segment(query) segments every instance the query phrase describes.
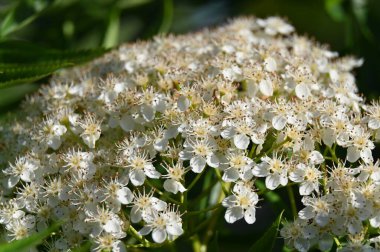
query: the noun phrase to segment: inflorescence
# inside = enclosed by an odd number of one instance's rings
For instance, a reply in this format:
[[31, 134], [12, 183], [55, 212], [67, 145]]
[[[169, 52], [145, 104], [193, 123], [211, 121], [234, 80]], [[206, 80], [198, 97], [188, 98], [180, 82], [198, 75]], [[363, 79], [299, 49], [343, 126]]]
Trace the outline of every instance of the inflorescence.
[[223, 208], [225, 220], [231, 224], [243, 218], [249, 224], [255, 223], [256, 209], [262, 201], [256, 182], [263, 181], [267, 190], [296, 186], [303, 206], [293, 221], [285, 222], [280, 232], [287, 245], [303, 252], [313, 247], [328, 251], [334, 244], [343, 251], [372, 251], [380, 247], [380, 169], [371, 152], [380, 136], [380, 103], [366, 104], [358, 92], [352, 70], [363, 62], [351, 57], [340, 57], [326, 47], [294, 33], [294, 28], [277, 16], [264, 19], [240, 18], [218, 28], [180, 36], [157, 36], [151, 41], [125, 45], [88, 64], [60, 72], [51, 79], [50, 83], [24, 102], [23, 109], [2, 125], [0, 163], [3, 168], [1, 189], [0, 222], [5, 227], [8, 240], [21, 239], [46, 228], [53, 222], [62, 220], [63, 224], [46, 245], [51, 250], [66, 251], [90, 240], [95, 251], [108, 250], [123, 251], [130, 246], [154, 247], [172, 241], [190, 232], [186, 223], [194, 205], [187, 193], [209, 172], [216, 181], [215, 190], [220, 192], [212, 209]]

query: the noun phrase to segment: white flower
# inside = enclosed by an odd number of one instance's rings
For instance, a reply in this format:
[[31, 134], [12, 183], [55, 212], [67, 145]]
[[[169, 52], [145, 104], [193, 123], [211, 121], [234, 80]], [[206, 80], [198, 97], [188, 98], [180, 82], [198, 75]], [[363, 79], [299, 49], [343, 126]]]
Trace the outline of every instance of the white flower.
[[167, 207], [167, 203], [153, 196], [154, 191], [150, 191], [150, 192], [146, 194], [145, 191], [145, 187], [143, 192], [138, 191], [138, 192], [134, 194], [134, 199], [132, 205], [131, 214], [130, 214], [132, 223], [136, 223], [139, 222], [143, 219], [149, 219], [155, 212], [164, 211]]
[[367, 164], [363, 164], [358, 168], [360, 172], [360, 175], [358, 176], [358, 180], [362, 182], [366, 182], [369, 178], [376, 184], [379, 185], [380, 183], [380, 160], [377, 160], [374, 164], [372, 163]]
[[285, 127], [288, 122], [290, 116], [291, 110], [288, 103], [283, 99], [278, 99], [280, 100], [276, 100], [272, 106], [272, 111], [274, 115], [271, 121], [272, 122], [272, 126], [277, 130], [281, 130]]
[[174, 206], [169, 206], [165, 211], [159, 212], [155, 212], [144, 220], [148, 223], [138, 232], [142, 235], [146, 235], [152, 232], [152, 238], [154, 242], [159, 243], [163, 243], [167, 239], [171, 241], [175, 239], [175, 237], [182, 235], [184, 231], [183, 232], [182, 226], [182, 222], [179, 211], [175, 210]]
[[[70, 200], [72, 205], [76, 206], [76, 209], [73, 211], [84, 211], [88, 213], [92, 212], [93, 213], [97, 211], [98, 205], [104, 198], [103, 192], [94, 184], [88, 183], [84, 183], [84, 181], [80, 179], [76, 180], [78, 181], [73, 180], [70, 185]], [[62, 217], [68, 215], [68, 213], [62, 205], [56, 205], [55, 209], [57, 216]], [[78, 184], [82, 184], [82, 186], [78, 188]]]
[[0, 205], [0, 223], [3, 224], [7, 224], [12, 221], [15, 220], [20, 219], [25, 216], [25, 211], [21, 210], [24, 206], [24, 205], [21, 201], [14, 199], [12, 199], [7, 202], [3, 204]]
[[319, 180], [322, 176], [321, 171], [320, 171], [312, 165], [308, 165], [308, 166], [302, 163], [296, 165], [296, 169], [289, 174], [289, 179], [293, 181], [294, 182], [301, 183], [299, 187], [299, 193], [302, 195], [309, 195], [314, 191], [319, 192]]
[[242, 75], [242, 71], [237, 65], [233, 65], [229, 68], [226, 68], [222, 70], [222, 73], [225, 79], [232, 81], [241, 81]]
[[144, 182], [147, 176], [150, 178], [158, 179], [161, 175], [155, 168], [152, 163], [147, 154], [143, 153], [136, 152], [127, 158], [128, 166], [130, 169], [129, 176], [131, 181], [133, 185], [138, 186], [142, 185]]
[[193, 136], [197, 138], [203, 138], [214, 137], [219, 135], [219, 131], [217, 127], [209, 120], [205, 119], [201, 118], [203, 119], [196, 120], [190, 123], [189, 126], [188, 130], [188, 134]]
[[360, 158], [366, 163], [372, 163], [373, 161], [372, 151], [370, 151], [376, 147], [370, 139], [370, 134], [365, 132], [363, 128], [361, 127], [355, 127], [351, 135], [352, 139], [349, 143], [350, 145], [347, 150], [347, 160], [350, 162], [355, 162]]
[[57, 150], [60, 146], [62, 142], [61, 137], [65, 134], [67, 130], [65, 126], [55, 121], [51, 118], [47, 118], [49, 119], [43, 121], [39, 131], [39, 138], [43, 139], [43, 140], [47, 145], [49, 147], [55, 150]]
[[207, 164], [211, 167], [216, 168], [219, 166], [219, 160], [217, 156], [214, 152], [216, 148], [216, 143], [214, 139], [208, 138], [207, 139], [197, 140], [199, 139], [193, 140], [188, 139], [188, 140], [184, 145], [185, 149], [179, 154], [180, 160], [190, 160], [190, 166], [192, 171], [196, 173], [201, 173]]
[[342, 215], [344, 216], [345, 220], [345, 226], [347, 227], [347, 231], [351, 234], [354, 235], [358, 234], [362, 231], [363, 227], [363, 226], [362, 222], [369, 217], [370, 212], [366, 209], [359, 208], [355, 208], [354, 206], [349, 203], [344, 205], [343, 204]]
[[16, 159], [15, 164], [9, 164], [9, 167], [4, 170], [4, 174], [9, 175], [8, 182], [8, 187], [11, 188], [15, 186], [19, 181], [20, 179], [25, 182], [30, 182], [36, 178], [36, 173], [39, 167], [39, 165], [37, 161], [33, 159], [28, 156], [23, 156]]
[[371, 130], [372, 129], [376, 130], [380, 128], [380, 106], [379, 102], [374, 102], [371, 104], [373, 105], [368, 107], [368, 111], [367, 111], [369, 119], [368, 120], [368, 126]]
[[109, 181], [104, 180], [104, 187], [105, 199], [104, 201], [109, 205], [111, 210], [116, 213], [120, 211], [122, 205], [130, 204], [133, 200], [134, 196], [130, 189], [127, 187], [127, 183], [125, 181], [124, 183], [117, 178], [116, 178]]
[[116, 236], [112, 234], [106, 233], [100, 235], [95, 237], [95, 244], [97, 245], [94, 249], [94, 251], [99, 252], [104, 251], [121, 252], [125, 252], [127, 251], [123, 242], [119, 240], [125, 237], [125, 235], [123, 236]]
[[229, 153], [228, 152], [227, 157], [226, 157], [228, 161], [227, 166], [228, 168], [225, 169], [224, 172], [222, 179], [227, 182], [234, 182], [240, 178], [244, 181], [246, 181], [250, 180], [253, 176], [252, 172], [252, 168], [254, 164], [253, 160], [246, 156], [244, 152], [238, 151], [233, 151]]
[[8, 223], [5, 227], [6, 229], [9, 233], [9, 237], [13, 240], [19, 240], [23, 238], [25, 238], [34, 233], [35, 233], [35, 223], [36, 223], [34, 215], [24, 215], [19, 219], [15, 219]]
[[291, 248], [295, 248], [299, 251], [304, 252], [308, 251], [312, 244], [311, 243], [312, 239], [317, 235], [317, 230], [314, 226], [308, 225], [307, 220], [297, 219], [293, 222], [286, 222], [283, 227], [280, 231], [280, 236], [284, 237], [286, 245]]
[[260, 26], [264, 28], [265, 32], [269, 35], [275, 35], [279, 33], [285, 35], [290, 33], [294, 31], [294, 28], [290, 25], [288, 24], [278, 17], [270, 17], [266, 19], [258, 19], [257, 22]]
[[95, 117], [91, 114], [87, 114], [84, 119], [84, 120], [79, 123], [79, 124], [83, 131], [80, 136], [81, 136], [84, 142], [88, 147], [92, 149], [95, 148], [95, 144], [98, 139], [99, 139], [101, 134], [101, 130], [100, 125], [101, 125], [101, 121], [97, 121]]
[[78, 151], [72, 149], [62, 157], [65, 163], [64, 167], [66, 168], [66, 172], [78, 175], [80, 177], [84, 177], [82, 178], [88, 179], [92, 178], [96, 172], [96, 166], [93, 162], [94, 158], [94, 154], [90, 152], [83, 152], [78, 150]]
[[164, 112], [166, 108], [166, 100], [165, 95], [157, 92], [152, 88], [154, 87], [149, 87], [139, 95], [138, 99], [139, 99], [141, 104], [140, 107], [140, 112], [144, 120], [147, 122], [154, 120], [156, 112], [156, 111], [160, 112]]
[[86, 212], [87, 216], [88, 216], [86, 220], [87, 221], [92, 222], [96, 224], [93, 229], [92, 231], [92, 235], [96, 237], [96, 236], [100, 235], [103, 231], [111, 234], [115, 236], [116, 237], [124, 236], [126, 235], [122, 228], [124, 224], [120, 217], [118, 216], [114, 213], [106, 208], [98, 206], [96, 212]]
[[233, 223], [240, 219], [244, 217], [245, 221], [249, 224], [253, 224], [256, 220], [256, 205], [258, 202], [258, 196], [256, 192], [249, 188], [247, 188], [239, 184], [236, 184], [233, 189], [233, 195], [228, 196], [223, 200], [222, 205], [227, 208], [225, 215], [225, 220], [229, 223]]
[[279, 185], [285, 186], [288, 182], [288, 169], [287, 167], [281, 158], [277, 157], [277, 154], [274, 154], [272, 158], [266, 156], [266, 157], [261, 158], [261, 163], [254, 166], [253, 170], [252, 171], [253, 175], [259, 177], [266, 177], [265, 184], [268, 189], [272, 190], [276, 189]]
[[276, 58], [274, 58], [270, 56], [268, 57], [266, 57], [264, 61], [265, 70], [269, 72], [273, 72], [277, 71], [277, 63], [275, 59]]
[[181, 182], [182, 181], [184, 180], [184, 176], [188, 169], [183, 167], [183, 163], [181, 162], [177, 162], [174, 166], [174, 164], [171, 165], [165, 164], [164, 168], [169, 173], [165, 175], [162, 176], [166, 178], [167, 178], [164, 183], [163, 185], [165, 190], [172, 193], [177, 194], [179, 190], [182, 193], [186, 191], [186, 189]]
[[27, 211], [31, 212], [35, 210], [37, 206], [38, 200], [41, 196], [41, 187], [39, 187], [38, 183], [34, 182], [33, 182], [22, 185], [19, 189], [17, 193], [17, 200], [21, 202]]
[[309, 197], [307, 196], [302, 199], [302, 202], [306, 207], [301, 210], [298, 214], [300, 219], [308, 220], [310, 219], [314, 219], [316, 224], [322, 227], [327, 225], [331, 218], [335, 217], [331, 214], [334, 213], [332, 206], [333, 200], [331, 196], [332, 195], [326, 195], [326, 196], [318, 198], [319, 197]]

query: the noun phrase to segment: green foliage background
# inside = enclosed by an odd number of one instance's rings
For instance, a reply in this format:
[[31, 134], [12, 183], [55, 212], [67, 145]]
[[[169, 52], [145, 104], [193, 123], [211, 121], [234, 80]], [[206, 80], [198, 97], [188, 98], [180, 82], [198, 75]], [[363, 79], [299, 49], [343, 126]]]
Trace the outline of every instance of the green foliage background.
[[[342, 55], [353, 55], [364, 59], [364, 66], [356, 71], [359, 88], [367, 99], [378, 99], [380, 92], [380, 0], [196, 0], [0, 0], [0, 118], [10, 111], [17, 109], [20, 102], [28, 93], [33, 92], [42, 84], [46, 83], [50, 74], [61, 68], [74, 66], [89, 60], [122, 43], [145, 39], [149, 39], [156, 34], [175, 33], [182, 33], [220, 24], [233, 17], [243, 15], [254, 15], [260, 17], [276, 15], [286, 17], [295, 26], [298, 33], [309, 36], [322, 43], [330, 45], [331, 49], [337, 51]], [[218, 235], [211, 240], [210, 249], [214, 251], [242, 251], [249, 248], [256, 251], [261, 242], [277, 236], [276, 231], [280, 220], [276, 218], [289, 203], [282, 200], [281, 195], [287, 193], [280, 191], [279, 195], [270, 192], [265, 195], [266, 201], [255, 225], [242, 225], [238, 223], [233, 225], [218, 224]], [[277, 238], [274, 251], [281, 247], [281, 242]], [[290, 212], [289, 208], [284, 214], [285, 218], [291, 219]], [[177, 248], [182, 251], [186, 251], [186, 244]], [[257, 244], [252, 243], [264, 234]], [[0, 251], [13, 251], [4, 249], [0, 246]]]

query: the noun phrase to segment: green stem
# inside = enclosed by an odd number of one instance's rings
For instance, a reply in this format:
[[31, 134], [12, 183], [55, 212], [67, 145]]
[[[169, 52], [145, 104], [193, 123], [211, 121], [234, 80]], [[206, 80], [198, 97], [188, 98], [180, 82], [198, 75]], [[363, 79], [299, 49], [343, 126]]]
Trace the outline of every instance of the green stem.
[[137, 240], [142, 243], [141, 245], [145, 246], [149, 243], [150, 243], [149, 241], [144, 238], [144, 237], [140, 235], [136, 229], [134, 229], [134, 227], [130, 225], [127, 232]]
[[[219, 217], [222, 212], [222, 208], [218, 208], [214, 213], [211, 218], [210, 223], [207, 229], [205, 234], [205, 238], [203, 243], [205, 250], [206, 252], [207, 250], [207, 245], [212, 236], [214, 235], [215, 227], [218, 222]], [[221, 203], [225, 197], [226, 195], [227, 197], [231, 184], [229, 183], [228, 182], [226, 190], [228, 192], [226, 193], [225, 194], [224, 190], [221, 190], [219, 196], [218, 202]], [[222, 187], [223, 188], [223, 184]]]
[[221, 208], [221, 203], [217, 203], [219, 204], [216, 204], [207, 208], [201, 210], [195, 211], [191, 211], [187, 212], [187, 215], [197, 215], [197, 214], [206, 212], [218, 209], [220, 206]]
[[168, 242], [159, 244], [160, 243], [152, 243], [150, 242], [141, 235], [138, 232], [133, 226], [129, 226], [128, 230], [127, 232], [133, 237], [141, 243], [139, 244], [128, 244], [125, 246], [133, 248], [134, 247], [144, 247], [148, 248], [150, 247], [154, 248], [161, 247], [168, 244]]
[[201, 249], [202, 246], [200, 241], [198, 235], [197, 235], [193, 237], [193, 243], [192, 241], [193, 251], [195, 252], [199, 252], [203, 251]]
[[[221, 185], [222, 190], [226, 196], [229, 194], [229, 185], [231, 183], [227, 183], [224, 181], [223, 181], [219, 168], [218, 170], [216, 167], [215, 172]], [[228, 187], [228, 188], [225, 188], [225, 184]]]
[[322, 165], [321, 163], [321, 166], [323, 174], [322, 184], [324, 193], [326, 194], [328, 193], [327, 184], [328, 178], [328, 174], [327, 170], [326, 165], [324, 162]]
[[248, 157], [252, 159], [256, 149], [256, 145], [253, 145], [248, 155]]
[[334, 237], [334, 240], [338, 248], [341, 248], [342, 246], [338, 238], [336, 237]]
[[339, 163], [339, 161], [335, 153], [335, 147], [334, 145], [333, 150], [331, 147], [327, 146], [326, 147], [329, 151], [334, 162]]
[[160, 27], [158, 33], [162, 33], [164, 34], [168, 33], [172, 24], [173, 18], [173, 8], [174, 10], [173, 1], [171, 0], [163, 0], [163, 19]]
[[294, 217], [297, 217], [298, 215], [297, 206], [296, 208], [296, 203], [293, 190], [291, 185], [286, 186], [287, 190], [291, 206], [292, 213]]
[[205, 167], [201, 173], [197, 174], [197, 175], [191, 183], [187, 188], [187, 191], [189, 191], [194, 187], [197, 182], [201, 177], [205, 171], [207, 167]]
[[200, 194], [195, 198], [192, 200], [191, 199], [191, 203], [195, 203], [194, 204], [205, 197], [205, 196], [209, 196], [209, 193], [212, 189], [217, 182], [218, 184], [218, 180], [213, 180], [211, 184], [205, 189], [203, 190], [201, 194]]
[[105, 35], [103, 43], [104, 48], [110, 48], [116, 46], [118, 43], [119, 38], [120, 20], [120, 10], [117, 8], [113, 8], [110, 12], [108, 26]]

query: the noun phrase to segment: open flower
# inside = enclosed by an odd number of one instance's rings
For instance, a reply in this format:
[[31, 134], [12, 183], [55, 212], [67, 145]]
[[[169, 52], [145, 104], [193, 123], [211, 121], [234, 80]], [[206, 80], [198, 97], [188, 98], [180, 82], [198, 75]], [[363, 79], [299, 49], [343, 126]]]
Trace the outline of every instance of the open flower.
[[247, 223], [250, 224], [254, 223], [256, 220], [256, 205], [259, 199], [257, 193], [250, 188], [248, 188], [244, 185], [236, 184], [233, 189], [233, 195], [228, 196], [223, 200], [222, 205], [227, 208], [225, 215], [225, 220], [229, 223], [233, 223], [240, 219], [244, 218]]
[[163, 243], [167, 239], [171, 241], [175, 239], [175, 237], [182, 235], [183, 233], [181, 216], [179, 212], [175, 208], [174, 206], [168, 206], [167, 210], [160, 212], [155, 212], [147, 218], [145, 219], [146, 225], [138, 232], [142, 235], [146, 235], [152, 232], [152, 238], [154, 242], [159, 243]]
[[100, 138], [101, 132], [101, 127], [100, 129], [101, 122], [97, 120], [96, 119], [94, 115], [88, 114], [87, 114], [84, 119], [84, 120], [79, 123], [79, 124], [83, 131], [80, 135], [87, 146], [92, 149], [95, 148], [95, 144], [98, 139]]
[[217, 156], [214, 152], [216, 151], [217, 145], [214, 139], [206, 138], [208, 139], [197, 140], [199, 139], [193, 140], [188, 139], [187, 143], [184, 144], [185, 149], [180, 153], [180, 159], [185, 160], [190, 160], [190, 166], [192, 171], [196, 173], [201, 173], [207, 164], [211, 167], [216, 168], [219, 166], [219, 160]]
[[278, 154], [274, 154], [272, 158], [268, 157], [265, 157], [261, 158], [262, 162], [258, 164], [254, 167], [252, 171], [254, 176], [261, 177], [266, 177], [265, 183], [267, 188], [272, 190], [276, 189], [279, 185], [285, 186], [288, 182], [288, 169], [287, 167], [281, 158], [276, 155]]
[[20, 179], [25, 182], [30, 182], [36, 178], [36, 174], [37, 170], [39, 167], [37, 160], [35, 160], [28, 156], [23, 156], [18, 158], [17, 158], [14, 164], [9, 164], [9, 167], [4, 170], [4, 174], [9, 175], [8, 182], [8, 187], [11, 188], [15, 186], [19, 181]]
[[177, 162], [174, 166], [174, 164], [171, 165], [165, 164], [164, 168], [165, 168], [168, 173], [162, 176], [166, 178], [167, 178], [164, 183], [163, 185], [165, 190], [172, 193], [176, 194], [179, 190], [181, 193], [186, 191], [186, 189], [182, 183], [181, 183], [184, 179], [184, 177], [185, 173], [189, 170], [188, 168], [184, 168], [182, 162]]
[[312, 165], [306, 165], [301, 163], [296, 166], [296, 168], [294, 171], [290, 173], [289, 178], [291, 180], [298, 183], [301, 183], [299, 189], [299, 193], [302, 195], [309, 195], [314, 191], [319, 192], [319, 180], [322, 176], [321, 171], [320, 171]]
[[153, 178], [157, 179], [158, 178], [162, 175], [157, 171], [156, 170], [151, 161], [146, 153], [135, 152], [130, 156], [127, 158], [128, 166], [126, 167], [130, 168], [129, 175], [130, 178], [133, 185], [138, 186], [142, 185], [144, 182], [147, 175], [149, 178]]

